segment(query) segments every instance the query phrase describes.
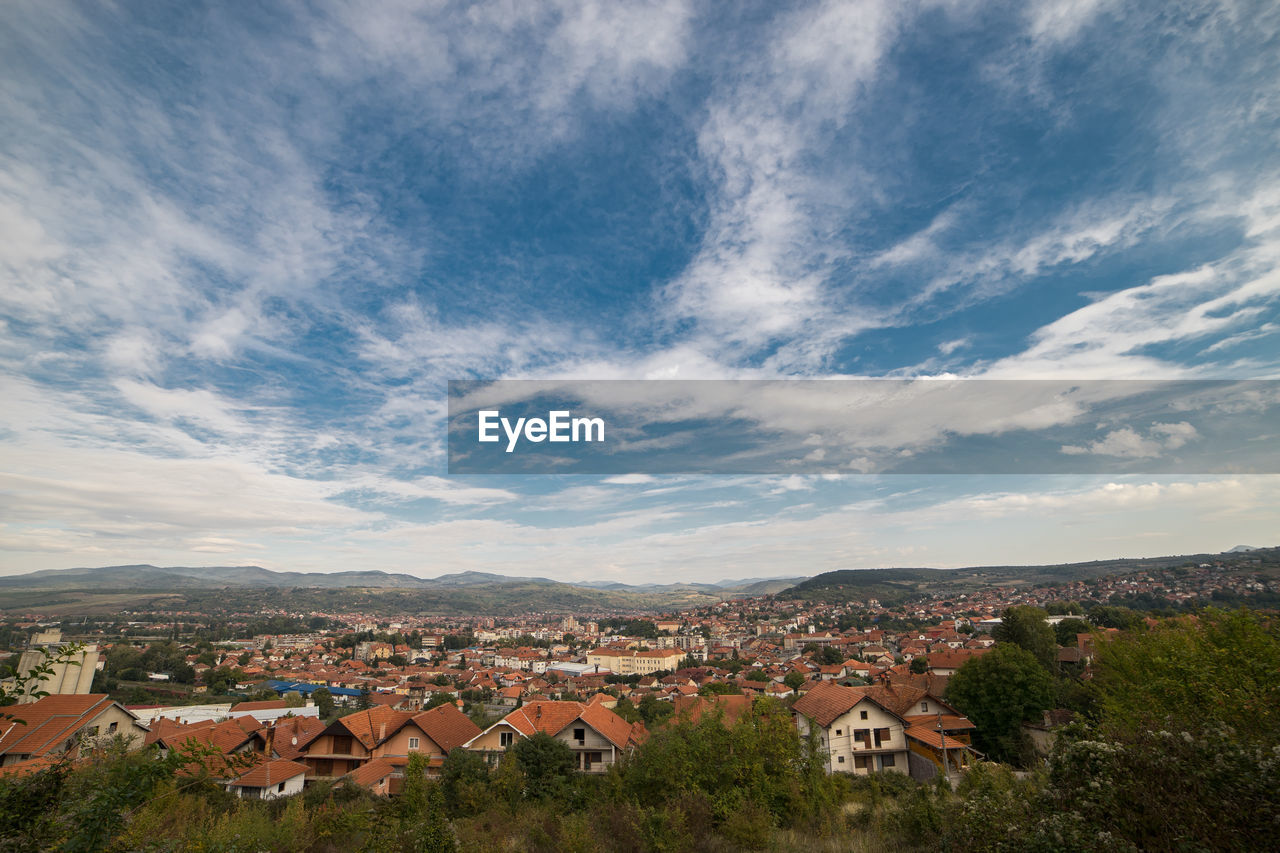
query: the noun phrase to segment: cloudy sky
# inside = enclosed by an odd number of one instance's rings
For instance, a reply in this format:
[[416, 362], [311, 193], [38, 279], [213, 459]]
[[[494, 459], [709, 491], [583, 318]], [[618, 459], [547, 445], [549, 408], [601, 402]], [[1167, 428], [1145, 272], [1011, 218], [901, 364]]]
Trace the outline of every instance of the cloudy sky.
[[112, 563], [254, 565], [293, 570], [382, 569], [429, 575], [472, 569], [576, 579], [663, 581], [789, 575], [865, 566], [1049, 562], [1280, 544], [1280, 476], [799, 476], [451, 476], [446, 466], [445, 390], [448, 379], [661, 379], [938, 376], [1075, 379], [1280, 379], [1280, 6], [1245, 0], [753, 3], [429, 2], [118, 5], [17, 0], [6, 4], [0, 56], [0, 573]]

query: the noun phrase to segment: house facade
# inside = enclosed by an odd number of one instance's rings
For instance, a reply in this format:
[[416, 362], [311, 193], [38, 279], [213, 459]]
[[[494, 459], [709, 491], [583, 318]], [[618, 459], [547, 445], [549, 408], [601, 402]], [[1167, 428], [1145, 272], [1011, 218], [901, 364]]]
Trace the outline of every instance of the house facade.
[[575, 755], [578, 770], [585, 773], [603, 773], [643, 736], [643, 725], [631, 725], [599, 702], [588, 703], [544, 700], [527, 703], [480, 733], [466, 744], [467, 749], [484, 753], [492, 764], [519, 740], [543, 732], [566, 744]]
[[0, 719], [0, 767], [8, 767], [32, 760], [64, 756], [77, 757], [83, 749], [104, 746], [119, 737], [123, 739], [130, 750], [142, 748], [148, 731], [131, 712], [104, 694], [50, 695], [14, 710], [14, 719]]
[[920, 688], [889, 684], [849, 687], [822, 681], [792, 705], [792, 714], [801, 737], [815, 735], [825, 755], [827, 771], [865, 775], [876, 772], [902, 772], [923, 780], [941, 773], [965, 769], [975, 756], [968, 737], [974, 725], [941, 699]]

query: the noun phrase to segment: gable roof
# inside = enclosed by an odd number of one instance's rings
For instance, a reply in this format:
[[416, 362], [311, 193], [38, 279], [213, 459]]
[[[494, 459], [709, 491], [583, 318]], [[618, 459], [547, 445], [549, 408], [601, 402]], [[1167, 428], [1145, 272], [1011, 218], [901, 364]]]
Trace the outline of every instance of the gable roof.
[[413, 722], [436, 743], [445, 754], [462, 745], [481, 733], [481, 729], [455, 706], [451, 704], [445, 704], [413, 716]]
[[675, 699], [675, 716], [687, 715], [689, 721], [696, 722], [709, 713], [714, 714], [718, 710], [723, 713], [723, 720], [726, 725], [733, 725], [751, 708], [752, 697], [746, 695], [730, 694], [705, 696], [680, 696]]
[[228, 783], [230, 787], [243, 787], [264, 788], [276, 785], [305, 774], [307, 769], [305, 765], [297, 762], [281, 759], [276, 759], [260, 763], [241, 776]]
[[385, 757], [378, 757], [366, 762], [359, 767], [343, 776], [342, 781], [368, 788], [374, 787], [398, 770], [400, 766]]
[[589, 704], [573, 701], [541, 700], [527, 703], [509, 714], [489, 729], [505, 724], [527, 737], [541, 731], [554, 737], [580, 719], [616, 747], [621, 749], [643, 737], [643, 726], [634, 726], [600, 703]]
[[0, 756], [11, 755], [41, 756], [60, 747], [94, 719], [113, 705], [137, 721], [131, 712], [116, 703], [105, 694], [82, 694], [78, 695], [53, 695], [44, 697], [33, 703], [17, 706], [11, 711], [18, 719], [0, 720]]
[[263, 710], [276, 710], [288, 708], [286, 700], [282, 699], [276, 700], [248, 701], [237, 703], [231, 707], [230, 712], [234, 714], [240, 712], [251, 712]]
[[792, 710], [812, 720], [821, 726], [826, 727], [852, 708], [865, 697], [854, 688], [841, 686], [829, 681], [824, 681], [818, 683], [792, 705]]
[[792, 706], [792, 710], [805, 716], [826, 727], [864, 700], [872, 702], [893, 715], [901, 718], [922, 700], [932, 700], [945, 705], [926, 691], [908, 686], [876, 685], [852, 687], [844, 686], [828, 681], [817, 683]]
[[275, 725], [271, 728], [272, 748], [280, 758], [293, 759], [303, 754], [308, 744], [326, 730], [325, 724], [320, 719], [309, 717], [287, 717], [276, 721]]
[[633, 726], [612, 711], [599, 704], [587, 705], [579, 718], [602, 736], [617, 748], [621, 749], [625, 748], [632, 735]]
[[357, 712], [341, 717], [325, 730], [334, 734], [348, 733], [357, 739], [366, 749], [370, 749], [391, 737], [413, 718], [413, 713], [396, 711], [384, 706], [377, 706], [368, 710]]
[[225, 755], [252, 741], [266, 742], [258, 730], [246, 731], [235, 721], [227, 720], [213, 725], [210, 721], [202, 721], [175, 729], [165, 731], [156, 741], [165, 747], [172, 748], [193, 741], [197, 743], [210, 745]]
[[527, 737], [540, 731], [555, 736], [580, 716], [585, 707], [582, 703], [570, 701], [539, 700], [530, 702], [508, 714], [501, 722], [505, 722]]

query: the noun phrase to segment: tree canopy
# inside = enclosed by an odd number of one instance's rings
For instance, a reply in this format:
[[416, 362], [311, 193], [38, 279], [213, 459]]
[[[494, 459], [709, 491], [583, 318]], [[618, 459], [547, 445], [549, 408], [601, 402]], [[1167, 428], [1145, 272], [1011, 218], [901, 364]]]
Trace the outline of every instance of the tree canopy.
[[998, 760], [1018, 761], [1022, 753], [1021, 723], [1053, 706], [1054, 686], [1049, 672], [1033, 654], [1017, 645], [1004, 644], [979, 657], [969, 660], [952, 676], [947, 689], [947, 698], [977, 726], [976, 744], [991, 757]]

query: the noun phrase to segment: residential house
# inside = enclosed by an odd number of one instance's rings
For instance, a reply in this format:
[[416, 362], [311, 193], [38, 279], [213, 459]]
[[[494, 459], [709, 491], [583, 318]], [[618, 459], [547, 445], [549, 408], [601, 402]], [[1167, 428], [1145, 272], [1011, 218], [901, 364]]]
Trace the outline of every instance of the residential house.
[[299, 793], [303, 790], [307, 767], [293, 760], [275, 759], [262, 762], [236, 778], [231, 779], [223, 783], [229, 791], [242, 798], [253, 799], [273, 799]]
[[454, 705], [447, 704], [419, 713], [395, 710], [385, 707], [378, 707], [341, 717], [306, 744], [303, 757], [310, 777], [335, 779], [344, 776], [375, 758], [386, 758], [403, 766], [411, 753], [422, 753], [428, 757], [430, 767], [438, 767], [447, 753], [480, 733], [480, 729]]
[[945, 764], [950, 770], [966, 767], [974, 753], [968, 741], [973, 724], [936, 696], [922, 689], [889, 683], [854, 687], [847, 687], [828, 682], [819, 682], [792, 706], [793, 716], [802, 738], [816, 732], [830, 772], [847, 772], [861, 775], [882, 771], [910, 773], [915, 778], [932, 778]]
[[0, 767], [9, 767], [36, 759], [51, 759], [63, 756], [76, 758], [84, 747], [106, 744], [118, 736], [124, 739], [130, 750], [143, 747], [147, 730], [130, 711], [104, 694], [64, 694], [46, 696], [35, 702], [6, 710], [13, 717], [0, 720]]
[[467, 742], [466, 748], [484, 753], [493, 762], [520, 739], [543, 732], [566, 744], [576, 754], [578, 770], [590, 773], [603, 773], [626, 751], [634, 747], [644, 736], [643, 724], [630, 724], [598, 701], [590, 702], [538, 700], [526, 703]]

